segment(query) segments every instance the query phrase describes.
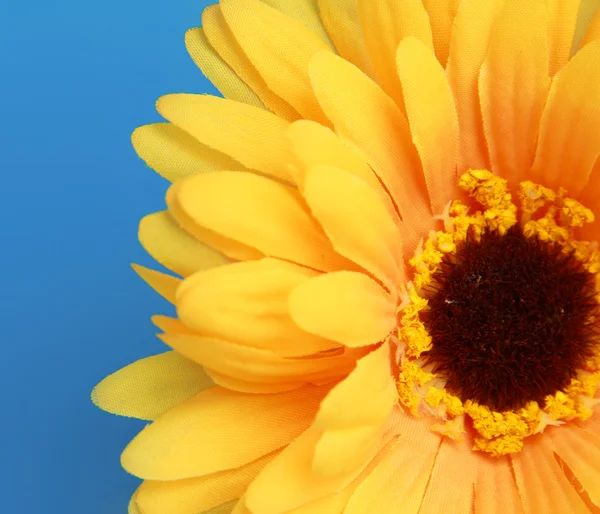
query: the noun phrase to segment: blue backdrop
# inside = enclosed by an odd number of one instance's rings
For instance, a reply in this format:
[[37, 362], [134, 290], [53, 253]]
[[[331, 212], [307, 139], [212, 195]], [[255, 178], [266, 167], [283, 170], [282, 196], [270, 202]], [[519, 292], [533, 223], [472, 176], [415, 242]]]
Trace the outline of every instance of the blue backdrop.
[[2, 488], [0, 512], [14, 514], [125, 514], [128, 498], [138, 482], [120, 469], [119, 453], [144, 423], [111, 416], [96, 409], [88, 399], [92, 387], [107, 374], [136, 359], [166, 349], [155, 338], [149, 315], [169, 311], [169, 306], [143, 284], [129, 267], [130, 262], [152, 265], [136, 240], [137, 222], [144, 214], [162, 209], [167, 183], [139, 160], [130, 146], [130, 133], [138, 125], [159, 120], [153, 106], [158, 96], [171, 92], [216, 92], [186, 54], [183, 40], [186, 29], [200, 24], [201, 9], [215, 0], [141, 0], [90, 2], [71, 0], [21, 2], [8, 0], [0, 6], [0, 165], [2, 173], [0, 261], [2, 272], [0, 321], [3, 354], [0, 363], [2, 399], [1, 436]]

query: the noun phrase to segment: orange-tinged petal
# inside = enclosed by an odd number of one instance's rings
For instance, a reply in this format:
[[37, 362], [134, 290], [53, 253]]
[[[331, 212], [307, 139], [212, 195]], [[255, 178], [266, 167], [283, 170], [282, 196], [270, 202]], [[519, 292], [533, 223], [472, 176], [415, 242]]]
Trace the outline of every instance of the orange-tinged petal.
[[427, 422], [400, 412], [397, 430], [399, 436], [389, 452], [357, 488], [346, 507], [345, 514], [362, 514], [366, 512], [395, 512], [401, 504], [403, 514], [418, 514], [440, 444], [441, 439], [439, 435], [431, 431]]
[[263, 394], [270, 394], [298, 389], [307, 383], [303, 381], [269, 383], [251, 382], [228, 376], [207, 368], [206, 372], [217, 385], [224, 387], [228, 389], [244, 393]]
[[202, 21], [204, 33], [209, 43], [222, 58], [260, 99], [269, 110], [288, 121], [292, 121], [301, 118], [295, 109], [270, 89], [246, 55], [231, 32], [224, 18], [219, 5], [212, 5], [203, 10]]
[[213, 386], [213, 381], [199, 365], [174, 352], [167, 352], [161, 354], [141, 359], [104, 378], [94, 389], [91, 396], [93, 403], [102, 409], [114, 414], [148, 420], [154, 420], [161, 414], [191, 398], [203, 390]]
[[358, 361], [355, 368], [350, 375], [331, 390], [322, 402], [313, 426], [324, 430], [315, 447], [312, 470], [315, 475], [323, 477], [330, 477], [343, 475], [363, 469], [373, 456], [397, 399], [397, 393], [390, 369], [389, 343], [384, 343], [378, 348]]
[[481, 108], [489, 151], [492, 171], [498, 175], [509, 180], [509, 185], [514, 188], [525, 179], [533, 161], [542, 113], [550, 85], [548, 61], [548, 44], [546, 10], [546, 0], [530, 0], [525, 3], [519, 0], [506, 0], [499, 14], [490, 39], [490, 46], [479, 77], [479, 89]]
[[569, 424], [559, 430], [549, 430], [549, 436], [558, 455], [565, 462], [595, 505], [600, 506], [600, 470], [597, 465], [600, 461], [600, 434], [589, 433], [573, 424]]
[[297, 190], [264, 177], [248, 173], [223, 171], [197, 175], [179, 181], [171, 187], [170, 193], [176, 198], [178, 207], [197, 226], [256, 249], [265, 255], [290, 261], [319, 270], [344, 269], [352, 264], [335, 252], [316, 221], [309, 214]]
[[134, 270], [148, 285], [169, 302], [174, 304], [175, 302], [176, 291], [182, 281], [180, 279], [136, 264], [131, 264]]
[[331, 129], [309, 120], [298, 120], [290, 125], [286, 132], [286, 138], [289, 145], [289, 156], [291, 160], [290, 171], [297, 185], [302, 189], [306, 173], [314, 165], [328, 165], [341, 168], [364, 180], [372, 189], [378, 193], [391, 215], [396, 219], [397, 213], [389, 195], [371, 168], [367, 163], [366, 156], [362, 155], [360, 151], [341, 140]]
[[221, 0], [220, 7], [228, 26], [248, 57], [265, 81], [270, 89], [293, 106], [303, 117], [324, 123], [327, 122], [310, 86], [308, 74], [308, 63], [313, 54], [321, 50], [329, 51], [330, 47], [302, 23], [287, 16], [258, 0]]
[[244, 166], [227, 156], [201, 143], [181, 129], [170, 123], [156, 123], [137, 128], [132, 135], [132, 143], [136, 152], [145, 163], [163, 177], [171, 182], [185, 176], [197, 173], [222, 169], [245, 170]]
[[578, 196], [583, 189], [595, 163], [600, 154], [600, 70], [600, 40], [589, 44], [582, 48], [560, 72], [554, 77], [542, 117], [538, 144], [534, 163], [531, 173], [531, 179], [553, 189], [564, 187], [570, 196]]
[[382, 88], [402, 108], [403, 104], [402, 89], [396, 71], [396, 51], [401, 40], [409, 36], [414, 36], [433, 49], [432, 35], [428, 15], [421, 0], [357, 0], [358, 12], [364, 38], [373, 66]]
[[445, 68], [448, 58], [453, 21], [457, 11], [460, 0], [423, 0], [424, 6], [429, 15], [433, 41], [436, 57]]
[[578, 14], [581, 0], [546, 0], [548, 13], [549, 60], [550, 68], [550, 75], [553, 76], [567, 63], [571, 54], [577, 21]]
[[432, 50], [416, 37], [407, 37], [399, 45], [396, 57], [398, 75], [402, 86], [407, 116], [413, 140], [421, 159], [432, 212], [440, 215], [449, 201], [457, 197], [458, 193], [456, 172], [458, 157], [458, 121], [453, 97], [443, 68], [436, 58]]
[[404, 281], [404, 264], [402, 258], [402, 245], [398, 228], [378, 195], [365, 181], [342, 169], [324, 165], [318, 165], [309, 170], [304, 182], [303, 195], [310, 207], [313, 214], [321, 224], [337, 252], [361, 266], [379, 280], [392, 292]]
[[265, 259], [257, 261], [243, 262], [196, 273], [184, 281], [177, 293], [177, 311], [180, 319], [187, 326], [204, 335], [271, 351], [285, 357], [303, 356], [335, 348], [336, 344], [303, 331], [291, 319], [288, 307], [288, 296], [293, 289], [317, 273], [306, 268], [275, 259]]
[[462, 0], [458, 8], [453, 27], [447, 69], [447, 76], [453, 91], [459, 121], [460, 149], [459, 170], [476, 169], [488, 169], [489, 162], [481, 115], [478, 90], [478, 80], [480, 69], [486, 55], [492, 27], [497, 13], [504, 0]]
[[161, 264], [180, 275], [187, 276], [197, 271], [214, 267], [231, 262], [226, 257], [191, 236], [179, 227], [167, 211], [162, 211], [145, 216], [140, 222], [138, 232], [138, 237], [142, 245], [151, 256]]
[[277, 385], [280, 389], [282, 383], [296, 382], [311, 383], [324, 383], [344, 376], [353, 369], [355, 361], [361, 354], [352, 351], [318, 354], [310, 358], [296, 359], [282, 357], [273, 352], [212, 338], [202, 337], [181, 333], [168, 333], [158, 336], [162, 341], [186, 357], [218, 373], [248, 382]]
[[145, 514], [164, 514], [168, 513], [185, 514], [199, 514], [236, 499], [242, 495], [249, 484], [268, 463], [279, 453], [273, 452], [241, 467], [227, 470], [199, 477], [172, 481], [146, 481], [140, 486], [137, 496], [137, 503]]
[[176, 480], [202, 476], [243, 466], [286, 445], [304, 431], [312, 421], [321, 400], [326, 392], [326, 387], [308, 386], [299, 390], [269, 395], [242, 394], [217, 387], [203, 391], [194, 398], [165, 413], [140, 432], [123, 452], [121, 460], [124, 468], [131, 473], [148, 480]]
[[[357, 68], [339, 57], [322, 51], [314, 57], [310, 64], [311, 80], [319, 101], [341, 138], [347, 140], [366, 155], [369, 163], [390, 193], [408, 227], [421, 234], [428, 232], [432, 222], [426, 187], [418, 154], [412, 142], [408, 122], [396, 105], [378, 86]], [[415, 241], [406, 242], [405, 246], [409, 255], [418, 242], [418, 236]]]
[[324, 25], [340, 56], [355, 65], [371, 78], [375, 78], [375, 74], [373, 68], [364, 40], [361, 29], [356, 0], [318, 0], [320, 16]]
[[471, 448], [465, 444], [459, 444], [447, 438], [443, 438], [437, 454], [428, 486], [425, 492], [420, 512], [428, 513], [443, 512], [447, 511], [461, 513], [471, 512], [473, 497], [473, 486], [476, 475], [476, 461]]
[[[598, 198], [600, 198], [600, 157], [596, 162], [590, 174], [588, 182], [582, 191], [579, 200], [584, 206], [594, 208], [597, 204]], [[600, 214], [597, 209], [594, 209], [595, 215], [595, 219], [593, 223], [587, 224], [581, 229], [579, 239], [588, 240], [596, 240], [600, 239]]]
[[600, 39], [600, 8], [596, 13], [589, 26], [586, 32], [582, 42], [582, 46], [583, 46], [593, 41]]
[[203, 29], [201, 28], [194, 28], [187, 31], [185, 35], [185, 43], [187, 51], [194, 62], [223, 95], [227, 98], [259, 107], [264, 107], [263, 103], [256, 94], [235, 72], [210, 44]]
[[[600, 36], [600, 18], [598, 15], [600, 12], [600, 0], [581, 0], [571, 53], [573, 53], [579, 49], [583, 45]], [[593, 32], [594, 30], [598, 31], [596, 37], [594, 37]], [[587, 39], [589, 35], [591, 38]]]
[[289, 304], [291, 316], [300, 327], [309, 332], [343, 344], [350, 347], [356, 347], [370, 345], [384, 340], [395, 327], [396, 298], [385, 292], [380, 285], [364, 274], [356, 272], [342, 271], [325, 274], [308, 280], [292, 291]]
[[263, 109], [231, 100], [207, 95], [181, 94], [172, 94], [161, 97], [157, 103], [157, 109], [160, 114], [202, 143], [229, 156], [247, 167], [284, 180], [289, 177], [282, 163], [285, 157], [283, 134], [289, 123], [283, 119]]
[[477, 471], [477, 477], [475, 483], [475, 512], [481, 512], [487, 514], [504, 514], [508, 512], [512, 514], [523, 514], [522, 504], [512, 469], [511, 463], [508, 456], [496, 458], [478, 454]]
[[514, 473], [523, 505], [523, 513], [528, 514], [538, 514], [543, 512], [572, 513], [588, 512], [588, 510], [558, 464], [553, 453], [552, 441], [544, 435], [528, 438], [524, 448], [521, 452], [511, 455]]

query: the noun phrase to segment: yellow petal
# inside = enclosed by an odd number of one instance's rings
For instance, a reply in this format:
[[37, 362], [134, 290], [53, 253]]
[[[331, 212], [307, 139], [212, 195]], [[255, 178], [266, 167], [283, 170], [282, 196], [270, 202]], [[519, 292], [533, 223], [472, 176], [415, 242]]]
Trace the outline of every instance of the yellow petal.
[[322, 402], [314, 423], [315, 427], [321, 429], [323, 433], [316, 444], [312, 466], [312, 470], [315, 475], [326, 477], [337, 476], [362, 470], [374, 455], [375, 448], [379, 445], [381, 436], [397, 398], [397, 392], [390, 368], [389, 344], [385, 343], [378, 348], [358, 361], [356, 367], [349, 376], [333, 388]]
[[447, 438], [443, 438], [432, 470], [428, 488], [425, 492], [421, 506], [421, 512], [445, 512], [449, 505], [453, 511], [464, 513], [471, 512], [474, 491], [473, 486], [476, 474], [476, 459], [471, 448], [465, 444], [459, 444]]
[[289, 177], [282, 165], [285, 155], [283, 140], [283, 133], [290, 123], [263, 109], [226, 99], [205, 95], [180, 94], [162, 96], [157, 103], [157, 109], [160, 114], [202, 143], [229, 156], [247, 167], [284, 180]]
[[296, 20], [309, 29], [321, 39], [325, 44], [329, 46], [331, 50], [335, 49], [324, 27], [319, 14], [318, 0], [304, 0], [300, 1], [280, 0], [260, 0], [264, 3], [283, 13], [290, 18]]
[[175, 304], [175, 293], [181, 282], [181, 280], [177, 278], [136, 264], [132, 264], [132, 267], [137, 274], [153, 289], [164, 298], [171, 303]]
[[156, 123], [137, 128], [132, 135], [132, 143], [136, 152], [145, 163], [164, 178], [172, 182], [184, 176], [202, 172], [222, 169], [239, 170], [245, 170], [244, 166], [227, 156], [202, 144], [181, 129], [169, 123]]
[[478, 89], [478, 78], [481, 66], [484, 62], [495, 17], [504, 0], [462, 0], [458, 8], [453, 27], [447, 69], [447, 76], [453, 91], [459, 121], [460, 149], [459, 170], [476, 169], [488, 169], [489, 162], [480, 109]]
[[326, 391], [324, 387], [309, 386], [299, 390], [271, 395], [242, 394], [217, 387], [203, 391], [194, 398], [165, 413], [139, 433], [127, 447], [121, 456], [122, 465], [128, 472], [148, 480], [176, 480], [202, 476], [243, 466], [286, 445], [305, 430], [312, 421], [321, 400]]
[[[600, 157], [596, 162], [590, 174], [588, 182], [585, 186], [578, 200], [584, 205], [588, 207], [594, 207], [600, 197]], [[596, 215], [593, 223], [586, 224], [580, 231], [579, 240], [590, 240], [592, 241], [600, 239], [600, 216]]]
[[483, 119], [493, 172], [509, 180], [509, 185], [514, 188], [527, 177], [527, 173], [532, 163], [540, 125], [540, 120], [550, 85], [548, 62], [548, 45], [546, 11], [546, 0], [529, 0], [526, 4], [519, 0], [506, 0], [499, 14], [490, 39], [490, 46], [479, 77], [479, 89]]
[[414, 36], [433, 49], [432, 35], [428, 15], [421, 0], [357, 0], [359, 17], [365, 42], [375, 71], [383, 90], [402, 108], [403, 104], [402, 89], [396, 71], [396, 51], [401, 40], [409, 36]]
[[304, 330], [351, 347], [370, 345], [384, 340], [395, 327], [395, 298], [389, 295], [372, 279], [361, 273], [342, 271], [322, 275], [308, 280], [293, 290], [290, 296], [290, 312], [295, 322]]
[[179, 317], [185, 325], [204, 335], [271, 351], [285, 357], [292, 357], [308, 355], [337, 347], [335, 343], [302, 331], [292, 320], [288, 308], [288, 297], [292, 289], [318, 273], [287, 262], [274, 259], [264, 259], [259, 261], [237, 263], [194, 274], [184, 281], [177, 294], [177, 311]]
[[253, 248], [267, 256], [288, 260], [319, 270], [347, 268], [351, 264], [335, 252], [316, 221], [309, 215], [298, 192], [292, 188], [263, 177], [243, 172], [214, 172], [186, 178], [173, 185], [171, 189], [180, 209], [198, 226]]
[[523, 510], [510, 461], [508, 456], [499, 457], [499, 458], [483, 455], [479, 455], [477, 467], [477, 476], [475, 484], [475, 506], [476, 512], [483, 512], [487, 514], [504, 514], [508, 512], [516, 514], [523, 514]]
[[431, 431], [427, 422], [415, 418], [408, 414], [400, 413], [397, 430], [399, 437], [388, 453], [357, 488], [349, 501], [344, 514], [363, 514], [367, 512], [394, 512], [402, 504], [402, 514], [418, 514], [426, 487], [429, 481], [441, 440], [440, 436]]
[[310, 120], [300, 120], [291, 124], [286, 133], [286, 138], [290, 146], [291, 172], [296, 183], [302, 189], [306, 173], [314, 165], [328, 165], [341, 168], [364, 180], [373, 190], [377, 192], [392, 217], [396, 219], [397, 213], [389, 195], [367, 162], [365, 157], [355, 148], [345, 143], [330, 129]]
[[255, 478], [265, 465], [272, 461], [278, 452], [273, 452], [239, 468], [226, 470], [200, 477], [171, 481], [146, 481], [140, 486], [137, 498], [137, 503], [145, 514], [165, 514], [169, 513], [184, 514], [198, 514], [214, 508], [238, 498], [243, 494], [251, 481]]
[[219, 506], [209, 510], [203, 513], [197, 513], [200, 514], [232, 514], [233, 510], [238, 502], [238, 499], [228, 502], [227, 502]]
[[560, 186], [565, 188], [570, 196], [577, 196], [582, 190], [600, 153], [600, 72], [600, 40], [589, 44], [579, 51], [567, 65], [554, 77], [542, 117], [539, 137], [534, 164], [531, 173], [532, 180], [554, 189]]
[[218, 252], [207, 246], [188, 234], [178, 226], [167, 211], [162, 211], [145, 216], [140, 222], [138, 233], [139, 240], [148, 253], [162, 265], [183, 276], [187, 276], [197, 271], [211, 268], [230, 262], [227, 258]]
[[295, 109], [272, 91], [268, 87], [264, 80], [250, 61], [234, 37], [226, 23], [219, 5], [212, 5], [203, 10], [202, 21], [204, 33], [209, 43], [219, 55], [223, 59], [260, 99], [269, 110], [286, 120], [291, 121], [301, 118]]
[[303, 381], [267, 383], [250, 382], [231, 377], [209, 369], [206, 372], [216, 384], [231, 390], [244, 393], [263, 394], [270, 394], [293, 390], [301, 387], [307, 383]]
[[424, 6], [429, 15], [431, 27], [433, 43], [435, 50], [435, 54], [441, 65], [445, 67], [448, 59], [451, 35], [453, 22], [457, 11], [460, 0], [423, 0]]
[[427, 233], [432, 223], [426, 188], [418, 153], [412, 142], [409, 127], [405, 117], [392, 100], [372, 81], [357, 68], [339, 57], [326, 52], [321, 52], [314, 57], [310, 64], [311, 78], [315, 91], [324, 110], [342, 139], [349, 141], [366, 155], [369, 163], [389, 191], [401, 214], [405, 223], [417, 233]]
[[365, 45], [359, 18], [357, 4], [356, 0], [318, 0], [321, 19], [340, 56], [355, 65], [371, 78], [375, 79], [375, 74], [367, 49]]
[[349, 350], [343, 353], [334, 352], [302, 359], [285, 358], [267, 350], [254, 348], [217, 339], [178, 333], [168, 333], [158, 336], [162, 341], [183, 355], [209, 369], [230, 377], [253, 383], [278, 385], [277, 390], [282, 388], [281, 384], [287, 384], [291, 382], [314, 383], [324, 383], [346, 375], [354, 366], [355, 359], [360, 355]]
[[293, 106], [303, 117], [324, 123], [327, 122], [311, 88], [308, 73], [308, 63], [313, 54], [321, 50], [329, 51], [330, 47], [302, 23], [287, 16], [258, 0], [221, 0], [220, 6], [228, 26], [248, 57], [265, 81], [270, 89]]
[[600, 459], [600, 434], [593, 435], [570, 423], [567, 427], [563, 427], [559, 430], [549, 430], [549, 436], [557, 453], [573, 473], [594, 504], [600, 507], [600, 470], [598, 466]]
[[512, 466], [525, 514], [536, 514], [545, 512], [568, 513], [585, 513], [589, 512], [557, 462], [554, 455], [551, 441], [544, 435], [526, 441], [525, 447], [521, 452], [511, 455]]
[[162, 354], [141, 359], [106, 377], [93, 389], [91, 397], [95, 405], [108, 412], [124, 416], [148, 420], [154, 420], [161, 414], [191, 398], [203, 390], [213, 386], [213, 381], [199, 365], [174, 352], [167, 352]]
[[456, 169], [458, 158], [458, 121], [453, 98], [444, 70], [431, 49], [416, 37], [407, 37], [400, 43], [396, 57], [398, 74], [402, 87], [407, 115], [413, 141], [420, 155], [431, 207], [433, 213], [441, 214], [449, 200], [458, 197]]
[[392, 292], [404, 281], [404, 264], [402, 258], [402, 245], [398, 228], [378, 195], [366, 182], [342, 169], [330, 166], [320, 165], [310, 169], [304, 183], [303, 194], [314, 215], [323, 227], [337, 252], [361, 266], [379, 280]]
[[[583, 45], [600, 36], [600, 0], [581, 0], [577, 21], [571, 54], [577, 51]], [[594, 30], [599, 31], [595, 38], [593, 34]], [[587, 38], [591, 35], [590, 39]]]
[[546, 0], [548, 12], [548, 30], [549, 44], [550, 76], [554, 76], [567, 62], [570, 56], [574, 38], [579, 8], [581, 0]]
[[129, 503], [128, 508], [128, 514], [144, 514], [139, 507], [137, 503], [137, 496], [139, 491], [139, 487], [132, 496]]
[[250, 87], [244, 83], [231, 67], [227, 64], [210, 44], [202, 28], [194, 28], [187, 31], [185, 35], [185, 43], [187, 51], [197, 66], [201, 69], [204, 74], [226, 98], [263, 108], [264, 104]]

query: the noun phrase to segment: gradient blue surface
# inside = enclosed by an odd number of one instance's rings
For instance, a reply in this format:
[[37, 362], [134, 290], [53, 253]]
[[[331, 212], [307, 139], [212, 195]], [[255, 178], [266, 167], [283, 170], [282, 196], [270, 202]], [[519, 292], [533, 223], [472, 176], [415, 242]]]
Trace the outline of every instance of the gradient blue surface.
[[120, 469], [119, 453], [144, 423], [112, 416], [97, 410], [88, 399], [91, 388], [105, 375], [138, 358], [165, 350], [156, 337], [148, 316], [171, 309], [130, 270], [129, 263], [153, 264], [136, 241], [137, 223], [143, 214], [162, 209], [167, 182], [144, 166], [132, 150], [129, 137], [135, 126], [159, 120], [153, 106], [157, 97], [168, 92], [216, 92], [186, 54], [183, 39], [186, 28], [199, 25], [201, 10], [215, 0], [184, 0], [177, 2], [136, 0], [89, 3], [72, 0], [21, 2], [8, 0], [0, 8], [0, 139], [2, 179], [1, 296], [2, 357], [0, 363], [2, 410], [0, 458], [4, 468], [0, 512], [15, 514], [125, 514], [128, 500], [138, 481]]

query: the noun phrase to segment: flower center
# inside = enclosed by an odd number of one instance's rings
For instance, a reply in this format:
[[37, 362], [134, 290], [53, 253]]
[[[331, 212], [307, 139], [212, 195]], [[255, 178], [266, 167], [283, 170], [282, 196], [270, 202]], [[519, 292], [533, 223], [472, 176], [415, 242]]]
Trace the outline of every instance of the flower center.
[[487, 228], [477, 241], [471, 233], [454, 254], [445, 256], [432, 277], [433, 292], [426, 295], [429, 307], [421, 316], [432, 339], [432, 349], [423, 354], [433, 366], [433, 372], [445, 378], [447, 390], [464, 401], [471, 400], [497, 411], [521, 408], [531, 401], [543, 403], [545, 397], [565, 389], [576, 374], [594, 354], [596, 327], [589, 321], [599, 314], [593, 275], [570, 253], [564, 253], [558, 244], [542, 241], [536, 236], [526, 237], [519, 225], [514, 225], [504, 236]]

